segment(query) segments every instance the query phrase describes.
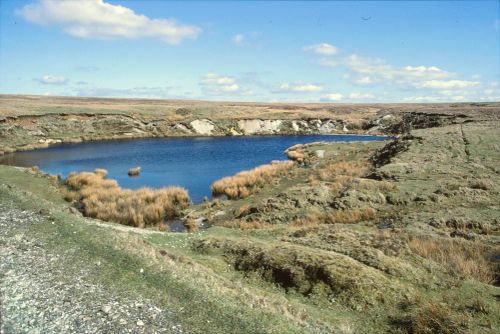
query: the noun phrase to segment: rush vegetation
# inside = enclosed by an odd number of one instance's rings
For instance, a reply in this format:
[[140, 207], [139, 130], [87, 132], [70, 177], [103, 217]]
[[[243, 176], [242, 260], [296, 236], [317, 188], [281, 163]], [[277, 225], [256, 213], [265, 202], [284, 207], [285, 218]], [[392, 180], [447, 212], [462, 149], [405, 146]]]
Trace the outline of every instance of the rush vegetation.
[[294, 163], [291, 161], [274, 161], [269, 164], [262, 165], [251, 170], [240, 172], [233, 176], [228, 176], [216, 181], [212, 185], [212, 193], [216, 196], [225, 195], [230, 199], [245, 198], [257, 192], [267, 184], [271, 182], [276, 178], [283, 175], [293, 167]]
[[65, 199], [69, 201], [75, 201], [85, 216], [132, 226], [140, 227], [155, 226], [179, 215], [181, 210], [187, 208], [190, 202], [188, 192], [182, 187], [169, 187], [156, 190], [148, 188], [143, 188], [136, 190], [122, 189], [115, 180], [106, 179], [107, 171], [97, 168], [94, 172], [71, 173], [64, 183], [64, 189]]

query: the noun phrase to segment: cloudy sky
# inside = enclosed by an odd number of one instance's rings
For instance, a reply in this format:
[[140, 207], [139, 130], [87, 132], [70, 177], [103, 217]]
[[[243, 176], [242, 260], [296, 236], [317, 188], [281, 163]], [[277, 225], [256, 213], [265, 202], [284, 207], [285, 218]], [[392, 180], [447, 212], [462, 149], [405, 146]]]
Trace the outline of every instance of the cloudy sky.
[[196, 2], [77, 0], [39, 0], [19, 1], [0, 1], [0, 93], [117, 97], [132, 97], [251, 101], [342, 102], [403, 102], [500, 101], [500, 78], [499, 50], [500, 38], [499, 1], [438, 1], [338, 2]]

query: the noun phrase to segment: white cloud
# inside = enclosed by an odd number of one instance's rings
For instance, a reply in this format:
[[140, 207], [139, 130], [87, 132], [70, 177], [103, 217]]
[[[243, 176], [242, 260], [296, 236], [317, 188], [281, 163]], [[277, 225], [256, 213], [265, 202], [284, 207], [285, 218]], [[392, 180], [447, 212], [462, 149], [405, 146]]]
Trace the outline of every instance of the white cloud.
[[443, 70], [435, 66], [431, 66], [427, 67], [422, 65], [418, 66], [395, 67], [380, 59], [374, 59], [360, 56], [352, 53], [351, 55], [341, 58], [324, 58], [317, 61], [321, 66], [332, 67], [342, 66], [349, 70], [349, 76], [353, 83], [364, 85], [369, 84], [376, 84], [380, 83], [414, 87], [423, 80], [435, 80], [449, 78], [455, 74]]
[[442, 97], [434, 96], [410, 96], [412, 97], [407, 97], [403, 98], [403, 102], [419, 103], [424, 102], [436, 102], [441, 101], [444, 99]]
[[321, 91], [325, 88], [321, 85], [308, 83], [294, 82], [296, 83], [284, 83], [279, 86], [279, 90], [277, 91], [284, 92], [292, 92], [301, 93], [316, 92]]
[[[425, 90], [433, 92], [446, 91], [443, 95], [447, 95], [450, 99], [457, 100], [464, 100], [469, 93], [464, 91], [465, 89], [480, 88], [482, 85], [480, 81], [461, 80], [456, 78], [457, 74], [442, 69], [436, 66], [412, 66], [396, 67], [380, 59], [364, 57], [354, 54], [344, 57], [335, 57], [323, 58], [318, 60], [318, 65], [329, 67], [342, 67], [347, 69], [347, 73], [343, 73], [342, 77], [357, 85], [388, 85], [404, 89], [414, 89]], [[434, 94], [429, 95], [417, 96], [415, 101], [434, 100], [439, 99], [439, 97], [428, 98]]]
[[233, 43], [237, 45], [241, 45], [243, 43], [244, 39], [244, 35], [242, 34], [236, 34], [232, 39]]
[[220, 95], [226, 93], [234, 93], [239, 92], [241, 88], [236, 82], [234, 78], [229, 76], [221, 76], [217, 74], [213, 73], [209, 73], [202, 77], [199, 84], [203, 87], [206, 92], [213, 95]]
[[353, 79], [353, 82], [360, 85], [366, 85], [373, 84], [374, 82], [374, 80], [369, 76], [365, 76], [361, 77]]
[[480, 82], [475, 81], [457, 80], [428, 80], [417, 84], [416, 87], [421, 88], [444, 89], [450, 89], [459, 88], [457, 89], [475, 87], [480, 85]]
[[16, 11], [16, 13], [32, 23], [43, 25], [54, 25], [62, 27], [63, 31], [72, 36], [82, 38], [142, 38], [146, 37], [159, 39], [169, 44], [177, 44], [186, 39], [195, 39], [201, 32], [201, 28], [191, 25], [181, 24], [172, 19], [153, 19], [143, 15], [137, 14], [132, 10], [126, 7], [107, 3], [102, 0], [68, 1], [54, 0], [40, 0], [27, 5]]
[[302, 49], [306, 51], [311, 51], [317, 54], [324, 55], [333, 55], [337, 53], [338, 53], [338, 48], [330, 44], [326, 43], [322, 43], [313, 45], [306, 46]]
[[375, 97], [375, 95], [371, 93], [364, 93], [354, 92], [349, 94], [349, 99], [354, 100], [365, 100], [374, 99]]
[[105, 97], [146, 98], [167, 98], [171, 97], [170, 91], [171, 87], [155, 87], [139, 86], [141, 87], [125, 88], [94, 87], [81, 87], [74, 90], [74, 94], [77, 96], [92, 97]]
[[66, 84], [69, 80], [63, 76], [54, 75], [48, 74], [50, 75], [45, 75], [41, 78], [36, 80], [43, 84], [50, 85], [61, 85]]
[[334, 101], [338, 101], [342, 100], [343, 96], [342, 94], [338, 93], [330, 93], [332, 94], [328, 94], [323, 97], [324, 100]]

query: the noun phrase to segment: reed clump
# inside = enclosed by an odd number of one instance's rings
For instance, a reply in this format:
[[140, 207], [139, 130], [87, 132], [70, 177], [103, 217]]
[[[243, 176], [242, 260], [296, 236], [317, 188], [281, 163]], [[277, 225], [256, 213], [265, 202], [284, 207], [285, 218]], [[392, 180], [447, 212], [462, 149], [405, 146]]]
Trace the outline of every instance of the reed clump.
[[293, 225], [296, 226], [316, 226], [322, 224], [352, 224], [357, 223], [362, 221], [373, 220], [376, 216], [376, 211], [372, 208], [368, 207], [363, 209], [339, 210], [328, 212], [314, 213], [310, 214], [303, 218], [296, 220]]
[[297, 144], [284, 151], [289, 159], [301, 163], [305, 162], [305, 161], [307, 157], [306, 153], [304, 149], [304, 145], [300, 144]]
[[266, 185], [271, 182], [276, 178], [285, 174], [294, 165], [293, 161], [273, 161], [269, 164], [265, 164], [248, 171], [242, 171], [233, 176], [225, 177], [213, 183], [211, 188], [214, 196], [225, 195], [230, 199], [245, 198], [252, 194], [256, 193]]
[[106, 179], [106, 174], [104, 170], [97, 170], [93, 172], [71, 173], [65, 181], [64, 195], [66, 200], [77, 201], [84, 215], [90, 217], [138, 227], [154, 226], [179, 215], [181, 210], [188, 207], [190, 200], [187, 191], [180, 187], [169, 187], [156, 190], [148, 188], [143, 188], [136, 190], [122, 189], [115, 180]]
[[407, 242], [410, 249], [415, 253], [425, 258], [430, 259], [447, 269], [451, 273], [457, 275], [475, 279], [487, 283], [491, 283], [498, 279], [498, 271], [493, 262], [487, 259], [493, 253], [499, 254], [498, 247], [495, 249], [478, 241], [470, 241], [454, 239], [433, 238], [426, 236], [409, 236]]
[[355, 177], [361, 177], [367, 174], [369, 170], [369, 165], [367, 161], [361, 160], [354, 161], [342, 161], [330, 164], [317, 169], [317, 174], [319, 178], [323, 181], [335, 181], [335, 178], [340, 175], [344, 176]]
[[267, 229], [276, 227], [277, 226], [271, 224], [259, 221], [247, 221], [235, 220], [231, 220], [225, 222], [220, 225], [221, 226], [229, 228], [237, 228], [243, 230]]

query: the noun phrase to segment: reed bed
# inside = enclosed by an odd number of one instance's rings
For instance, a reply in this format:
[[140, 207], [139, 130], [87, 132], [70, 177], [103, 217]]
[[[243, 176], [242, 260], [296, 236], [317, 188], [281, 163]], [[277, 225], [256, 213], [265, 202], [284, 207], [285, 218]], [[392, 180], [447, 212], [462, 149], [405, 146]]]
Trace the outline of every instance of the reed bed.
[[410, 236], [407, 241], [409, 248], [415, 253], [421, 256], [432, 260], [448, 269], [452, 274], [459, 275], [471, 278], [487, 283], [491, 283], [499, 280], [499, 267], [495, 267], [493, 261], [489, 260], [490, 257], [498, 256], [500, 249], [482, 243], [478, 241], [471, 241], [451, 239], [440, 239], [423, 236]]
[[372, 208], [368, 207], [363, 209], [341, 210], [337, 210], [329, 212], [315, 213], [309, 214], [309, 215], [294, 222], [293, 226], [312, 226], [324, 224], [350, 224], [357, 223], [362, 221], [373, 220], [376, 216], [376, 211]]
[[251, 170], [240, 172], [233, 176], [228, 176], [216, 181], [212, 185], [212, 192], [214, 196], [225, 195], [230, 199], [245, 198], [252, 194], [256, 193], [262, 189], [267, 184], [271, 182], [276, 178], [285, 174], [294, 165], [294, 161], [272, 161], [271, 163], [259, 166]]
[[301, 163], [305, 161], [307, 157], [306, 153], [304, 150], [304, 145], [300, 144], [297, 144], [285, 150], [285, 153], [289, 159]]
[[77, 201], [84, 215], [90, 217], [138, 227], [155, 226], [171, 218], [177, 217], [182, 209], [187, 208], [190, 202], [187, 190], [180, 187], [169, 187], [156, 190], [148, 188], [143, 188], [136, 190], [122, 189], [115, 180], [106, 179], [107, 171], [99, 169], [94, 172], [71, 173], [63, 184], [67, 187], [63, 188], [65, 199], [71, 201]]

